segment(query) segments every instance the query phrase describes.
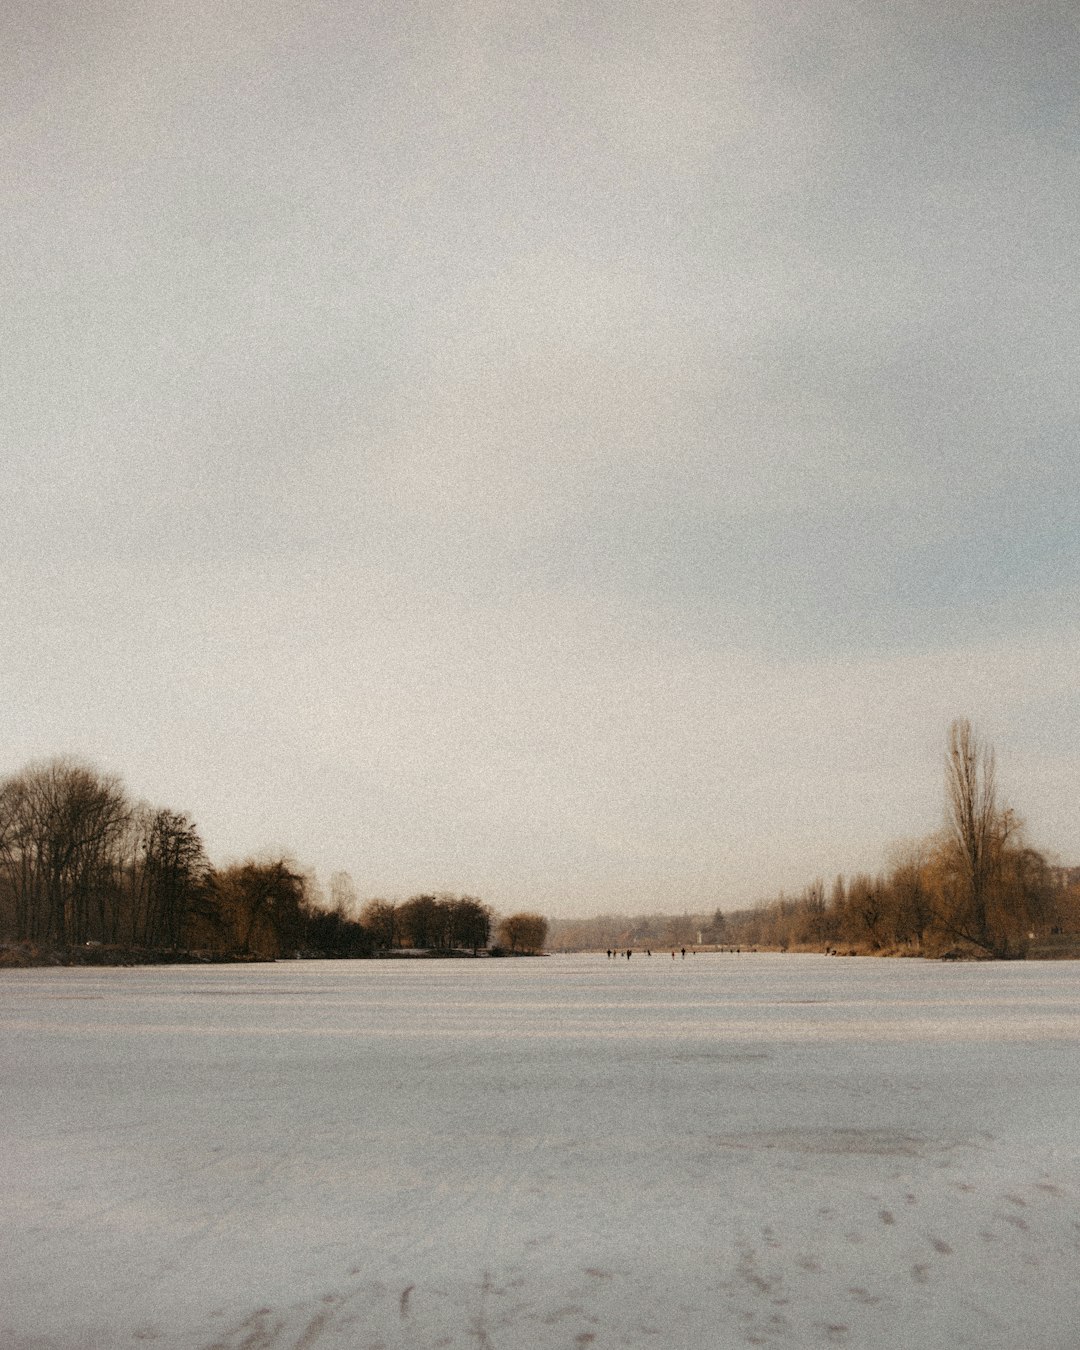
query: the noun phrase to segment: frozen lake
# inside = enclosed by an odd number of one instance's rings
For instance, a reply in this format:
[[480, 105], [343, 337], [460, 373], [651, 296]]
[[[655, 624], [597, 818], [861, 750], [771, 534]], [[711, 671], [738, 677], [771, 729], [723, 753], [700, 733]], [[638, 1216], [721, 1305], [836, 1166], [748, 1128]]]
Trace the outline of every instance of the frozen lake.
[[1080, 1329], [1080, 963], [958, 965], [809, 957], [657, 955], [610, 962], [602, 955], [519, 961], [292, 963], [269, 966], [1, 971], [3, 1216], [0, 1232], [0, 1343], [8, 1350], [100, 1350], [145, 1344], [161, 1350], [363, 1350], [442, 1347], [506, 1350], [620, 1346], [691, 1350], [744, 1346], [1076, 1350]]

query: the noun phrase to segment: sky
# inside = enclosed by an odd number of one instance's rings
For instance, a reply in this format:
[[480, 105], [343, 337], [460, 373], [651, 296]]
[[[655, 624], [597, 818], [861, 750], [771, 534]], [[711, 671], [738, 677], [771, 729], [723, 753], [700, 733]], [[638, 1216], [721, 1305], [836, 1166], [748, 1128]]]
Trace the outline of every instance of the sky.
[[64, 753], [120, 775], [133, 796], [189, 813], [217, 863], [282, 850], [322, 876], [348, 869], [362, 897], [444, 889], [553, 915], [736, 908], [838, 873], [880, 869], [895, 844], [938, 828], [948, 722], [965, 715], [996, 748], [1001, 786], [1037, 845], [1062, 862], [1080, 862], [1080, 416], [1080, 13], [1071, 3], [946, 0], [531, 0], [257, 0], [8, 0], [0, 13], [0, 398], [0, 774]]

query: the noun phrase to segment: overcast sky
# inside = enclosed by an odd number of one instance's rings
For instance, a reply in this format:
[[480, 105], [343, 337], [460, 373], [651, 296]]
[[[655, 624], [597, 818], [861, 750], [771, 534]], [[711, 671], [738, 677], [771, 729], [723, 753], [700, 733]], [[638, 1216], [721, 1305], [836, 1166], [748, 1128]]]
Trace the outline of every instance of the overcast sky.
[[964, 714], [997, 746], [1002, 783], [1038, 846], [1080, 863], [1080, 380], [1080, 14], [1072, 0], [522, 0], [7, 0], [0, 14], [2, 529], [0, 774], [64, 751], [121, 775], [133, 795], [190, 813], [216, 862], [282, 848], [322, 874], [349, 869], [362, 896], [446, 889], [550, 913], [732, 907], [841, 872], [881, 867], [892, 843], [940, 824], [945, 728]]

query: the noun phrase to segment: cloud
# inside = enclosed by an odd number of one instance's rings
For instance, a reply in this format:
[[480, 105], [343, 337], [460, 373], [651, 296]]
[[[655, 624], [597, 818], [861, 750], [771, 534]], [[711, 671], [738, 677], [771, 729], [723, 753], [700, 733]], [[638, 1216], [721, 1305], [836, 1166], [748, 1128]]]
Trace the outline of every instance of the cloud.
[[443, 6], [171, 8], [10, 10], [11, 49], [20, 53], [1, 156], [16, 190], [2, 233], [11, 301], [0, 316], [0, 363], [11, 406], [5, 424], [5, 672], [16, 717], [4, 757], [82, 749], [198, 818], [220, 853], [276, 842], [389, 890], [451, 883], [556, 905], [757, 895], [813, 871], [872, 864], [886, 839], [925, 827], [947, 719], [969, 713], [1013, 756], [1035, 831], [1065, 852], [1071, 841], [1058, 801], [1074, 764], [1070, 620], [1078, 589], [1075, 345], [1077, 336], [1074, 22], [1053, 8], [943, 6], [632, 4], [615, 11], [463, 2]]

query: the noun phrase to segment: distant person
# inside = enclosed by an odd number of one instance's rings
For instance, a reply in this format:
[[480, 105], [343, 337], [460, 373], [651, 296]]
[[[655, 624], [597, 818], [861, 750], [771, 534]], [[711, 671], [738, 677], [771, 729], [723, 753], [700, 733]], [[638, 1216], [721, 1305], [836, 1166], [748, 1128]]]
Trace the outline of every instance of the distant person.
[[627, 960], [630, 960], [632, 954], [631, 949], [627, 949], [626, 952], [626, 956]]
[[606, 954], [608, 959], [610, 960], [612, 955], [611, 949], [608, 949]]
[[676, 956], [676, 954], [674, 950], [672, 950], [671, 955], [672, 959], [674, 960]]
[[686, 951], [685, 947], [681, 948], [681, 953], [682, 959], [685, 959]]

